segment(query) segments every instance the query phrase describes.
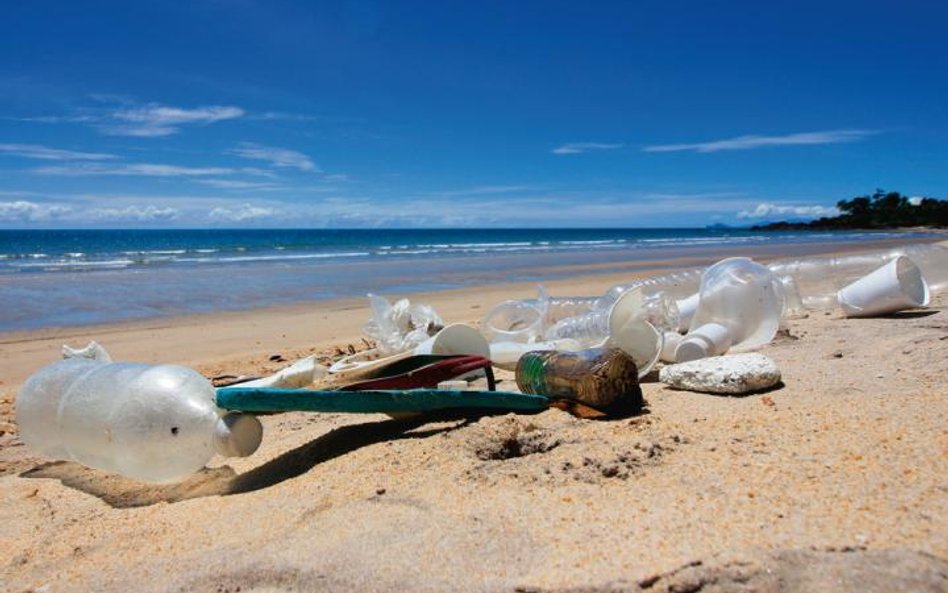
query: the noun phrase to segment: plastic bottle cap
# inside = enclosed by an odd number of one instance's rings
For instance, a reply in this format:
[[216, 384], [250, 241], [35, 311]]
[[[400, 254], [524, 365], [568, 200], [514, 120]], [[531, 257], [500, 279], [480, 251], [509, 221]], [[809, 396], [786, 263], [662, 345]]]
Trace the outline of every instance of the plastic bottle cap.
[[219, 419], [216, 429], [214, 442], [216, 451], [226, 457], [247, 457], [254, 453], [262, 442], [263, 429], [262, 425], [256, 416], [238, 412], [231, 412]]
[[720, 324], [714, 323], [709, 323], [703, 325], [686, 335], [676, 349], [675, 356], [677, 362], [685, 362], [725, 353], [732, 343], [728, 328]]

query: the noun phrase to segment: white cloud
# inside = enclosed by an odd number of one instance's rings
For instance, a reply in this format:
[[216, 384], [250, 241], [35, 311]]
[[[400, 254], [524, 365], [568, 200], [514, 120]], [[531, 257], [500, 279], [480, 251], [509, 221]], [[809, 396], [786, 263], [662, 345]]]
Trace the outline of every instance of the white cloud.
[[239, 107], [229, 106], [206, 106], [190, 109], [161, 105], [154, 102], [143, 106], [116, 110], [109, 114], [106, 122], [101, 125], [101, 131], [109, 135], [141, 137], [160, 137], [178, 133], [182, 125], [204, 125], [226, 120], [239, 118], [245, 115], [245, 111]]
[[912, 196], [914, 197], [909, 197], [908, 200], [909, 204], [915, 206], [919, 206], [925, 198], [922, 196]]
[[105, 160], [119, 158], [114, 155], [105, 153], [82, 152], [52, 148], [40, 145], [26, 144], [0, 144], [0, 154], [34, 159], [47, 160], [90, 160], [94, 161], [99, 160]]
[[96, 165], [53, 166], [39, 167], [32, 169], [33, 173], [41, 175], [64, 176], [84, 176], [95, 175], [118, 176], [175, 177], [194, 177], [220, 175], [228, 175], [238, 173], [254, 173], [249, 170], [218, 167], [190, 167], [173, 165], [141, 163], [142, 164], [108, 165]]
[[89, 213], [90, 218], [101, 221], [118, 222], [165, 222], [174, 220], [179, 216], [180, 212], [178, 209], [170, 207], [160, 207], [152, 205], [146, 206], [128, 206], [124, 208], [99, 208], [91, 210]]
[[208, 217], [211, 221], [218, 222], [244, 222], [268, 218], [274, 216], [277, 212], [275, 208], [257, 206], [247, 203], [241, 205], [232, 207], [219, 207], [215, 208], [209, 212]]
[[197, 179], [196, 182], [201, 184], [220, 189], [231, 190], [277, 191], [283, 189], [283, 187], [274, 183], [245, 181], [239, 180], [215, 179]]
[[318, 168], [307, 155], [293, 150], [275, 147], [270, 147], [252, 143], [242, 143], [229, 152], [242, 158], [267, 161], [271, 166], [285, 168], [295, 168], [302, 171], [319, 172]]
[[19, 200], [10, 202], [0, 202], [0, 221], [5, 222], [39, 222], [53, 220], [61, 217], [67, 214], [71, 211], [70, 207], [55, 205], [45, 205], [29, 201]]
[[818, 217], [839, 215], [839, 211], [834, 207], [827, 207], [815, 205], [780, 205], [772, 203], [761, 203], [751, 210], [743, 210], [737, 213], [737, 217], [742, 219], [781, 216], [808, 217], [813, 218]]
[[728, 150], [744, 150], [765, 147], [778, 146], [832, 144], [858, 141], [879, 132], [874, 130], [832, 130], [828, 131], [797, 133], [779, 136], [746, 135], [734, 138], [699, 143], [654, 145], [645, 147], [644, 152], [668, 152], [691, 151], [701, 153], [710, 153]]
[[568, 143], [556, 148], [551, 151], [553, 154], [562, 155], [578, 154], [598, 150], [610, 150], [622, 148], [624, 144], [619, 144], [592, 142], [578, 142], [576, 143]]

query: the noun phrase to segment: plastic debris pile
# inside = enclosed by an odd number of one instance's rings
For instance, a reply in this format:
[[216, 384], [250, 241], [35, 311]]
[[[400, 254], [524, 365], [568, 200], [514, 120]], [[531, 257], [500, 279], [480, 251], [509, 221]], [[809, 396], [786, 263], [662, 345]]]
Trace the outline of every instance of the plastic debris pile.
[[[462, 324], [446, 324], [432, 307], [368, 294], [372, 315], [363, 332], [376, 343], [373, 349], [348, 356], [325, 369], [311, 355], [271, 376], [215, 390], [208, 380], [188, 367], [113, 362], [104, 348], [94, 342], [82, 349], [63, 348], [64, 359], [31, 375], [17, 397], [17, 420], [22, 440], [37, 453], [151, 482], [179, 481], [204, 467], [213, 455], [248, 456], [259, 447], [263, 429], [254, 412], [291, 411], [384, 412], [393, 416], [436, 410], [463, 410], [535, 412], [554, 406], [576, 413], [612, 417], [636, 413], [644, 405], [639, 380], [663, 362], [659, 380], [674, 388], [735, 395], [779, 386], [780, 372], [773, 360], [752, 351], [772, 342], [781, 324], [814, 311], [839, 310], [844, 316], [876, 316], [928, 305], [932, 295], [948, 289], [948, 247], [934, 243], [846, 256], [778, 260], [765, 266], [748, 258], [728, 258], [708, 267], [674, 271], [615, 286], [600, 296], [552, 297], [541, 286], [537, 299], [504, 301], [491, 308], [476, 328]], [[514, 372], [520, 393], [496, 392], [491, 366]], [[470, 379], [487, 378], [488, 390], [469, 389]], [[334, 387], [323, 391], [309, 389], [319, 380]]]

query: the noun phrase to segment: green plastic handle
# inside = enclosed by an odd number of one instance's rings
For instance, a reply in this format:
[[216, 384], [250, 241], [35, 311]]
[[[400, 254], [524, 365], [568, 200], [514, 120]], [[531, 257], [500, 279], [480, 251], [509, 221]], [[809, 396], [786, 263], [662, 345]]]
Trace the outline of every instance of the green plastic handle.
[[301, 411], [347, 413], [368, 413], [413, 412], [469, 408], [533, 412], [545, 410], [549, 405], [549, 400], [546, 396], [508, 392], [423, 389], [402, 390], [346, 391], [322, 391], [302, 389], [229, 387], [216, 390], [217, 406], [224, 409], [248, 412], [278, 412]]

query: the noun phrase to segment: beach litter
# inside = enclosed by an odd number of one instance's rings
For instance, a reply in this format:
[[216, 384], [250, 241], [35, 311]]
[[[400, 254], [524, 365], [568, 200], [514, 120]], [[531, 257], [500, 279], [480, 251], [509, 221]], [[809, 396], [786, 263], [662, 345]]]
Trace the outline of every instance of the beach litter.
[[840, 290], [837, 294], [837, 299], [844, 313], [850, 317], [863, 317], [887, 314], [910, 308], [914, 308], [927, 306], [930, 300], [930, 292], [929, 287], [919, 268], [907, 256], [899, 256], [883, 266]]
[[665, 366], [659, 371], [659, 381], [675, 389], [715, 394], [742, 395], [766, 390], [778, 385], [781, 380], [780, 370], [772, 359], [760, 353], [741, 353], [702, 359]]
[[768, 268], [747, 258], [729, 258], [714, 264], [702, 275], [699, 303], [688, 332], [675, 350], [676, 362], [684, 362], [721, 354], [732, 350], [738, 352], [752, 350], [772, 341], [779, 327], [784, 301], [782, 286]]
[[[834, 307], [849, 316], [879, 315], [927, 305], [931, 295], [948, 287], [948, 248], [937, 244], [848, 256], [780, 261], [765, 266], [747, 258], [728, 258], [708, 267], [668, 273], [614, 287], [599, 297], [552, 297], [541, 287], [537, 299], [501, 302], [481, 320], [481, 330], [465, 324], [446, 324], [431, 307], [369, 294], [372, 318], [363, 328], [376, 347], [343, 358], [327, 369], [308, 356], [269, 376], [219, 388], [188, 367], [113, 362], [107, 351], [94, 341], [81, 350], [63, 346], [64, 360], [41, 369], [28, 379], [17, 397], [17, 420], [23, 442], [40, 454], [118, 473], [143, 481], [163, 483], [182, 480], [204, 467], [213, 455], [248, 456], [262, 443], [262, 425], [253, 413], [295, 411], [404, 414], [447, 409], [457, 413], [538, 412], [555, 406], [581, 416], [614, 418], [638, 413], [644, 404], [639, 380], [661, 361], [677, 361], [660, 369], [659, 380], [673, 388], [709, 393], [740, 394], [764, 391], [780, 384], [781, 372], [772, 359], [752, 351], [772, 341], [782, 323], [808, 311]], [[521, 393], [497, 391], [491, 367], [513, 370]], [[471, 389], [470, 378], [487, 376], [488, 390]], [[309, 389], [325, 379], [332, 389]]]
[[444, 322], [434, 309], [428, 305], [411, 304], [409, 300], [404, 298], [392, 304], [382, 296], [370, 293], [368, 297], [372, 313], [372, 317], [363, 328], [364, 333], [375, 340], [378, 352], [383, 356], [402, 352], [411, 349], [427, 340], [434, 335], [444, 326]]
[[520, 358], [516, 371], [516, 381], [519, 388], [525, 393], [544, 395], [552, 398], [575, 401], [594, 409], [616, 416], [625, 416], [639, 412], [645, 403], [638, 382], [638, 371], [634, 360], [621, 349], [612, 347], [598, 347], [577, 352], [540, 351], [528, 352]]
[[16, 418], [23, 443], [46, 457], [75, 461], [87, 466], [114, 472], [142, 481], [160, 483], [180, 481], [204, 467], [214, 454], [247, 456], [255, 451], [262, 438], [262, 427], [256, 417], [226, 412], [216, 405], [214, 388], [207, 379], [192, 369], [182, 366], [108, 362], [83, 358], [70, 358], [42, 368], [28, 379], [18, 395]]

